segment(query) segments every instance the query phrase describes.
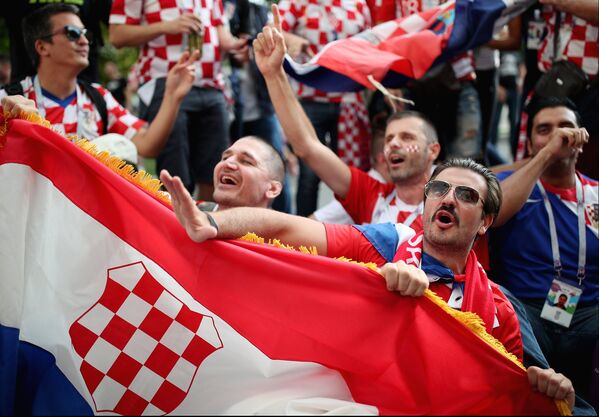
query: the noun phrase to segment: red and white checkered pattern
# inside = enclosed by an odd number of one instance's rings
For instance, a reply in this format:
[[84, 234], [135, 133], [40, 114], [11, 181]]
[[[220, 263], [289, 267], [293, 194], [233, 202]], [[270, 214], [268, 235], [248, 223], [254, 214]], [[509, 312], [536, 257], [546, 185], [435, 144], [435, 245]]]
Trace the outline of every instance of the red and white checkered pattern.
[[122, 415], [160, 415], [172, 412], [185, 399], [199, 366], [207, 356], [223, 346], [212, 318], [193, 311], [166, 289], [148, 273], [142, 262], [110, 269], [105, 290], [98, 301], [72, 325], [69, 331], [74, 349], [82, 359], [80, 370], [86, 385], [94, 400], [96, 411], [115, 412]]
[[[597, 25], [593, 25], [582, 19], [566, 13], [562, 15], [562, 20], [560, 26], [560, 36], [559, 41], [561, 50], [558, 54], [558, 60], [562, 56], [568, 60], [573, 62], [577, 65], [586, 73], [590, 76], [596, 76], [599, 70], [599, 37], [598, 39], [599, 28]], [[539, 50], [539, 69], [544, 72], [551, 68], [554, 53], [553, 52], [556, 14], [552, 6], [543, 6], [543, 15], [548, 32]]]
[[[42, 106], [46, 111], [45, 117], [52, 125], [55, 130], [63, 134], [77, 134], [78, 114], [78, 108], [80, 107], [84, 110], [93, 110], [95, 133], [86, 131], [86, 139], [92, 140], [103, 134], [103, 127], [100, 114], [94, 106], [91, 98], [86, 95], [82, 90], [80, 95], [83, 102], [78, 105], [76, 96], [65, 108], [61, 105], [45, 95], [42, 99]], [[108, 121], [108, 127], [107, 132], [112, 133], [117, 133], [125, 136], [130, 139], [137, 134], [138, 130], [146, 124], [146, 122], [136, 117], [118, 103], [108, 90], [98, 84], [92, 84], [101, 94], [106, 102]], [[27, 77], [20, 82], [25, 96], [39, 104], [34, 88], [32, 78]], [[0, 90], [0, 99], [6, 95], [5, 90]]]
[[361, 95], [358, 92], [344, 95], [340, 108], [340, 113], [338, 125], [338, 155], [346, 164], [356, 167], [365, 171], [370, 168], [370, 153], [371, 131], [367, 110]]
[[[444, 2], [437, 0], [396, 0], [396, 18], [408, 16], [425, 11], [438, 6]], [[474, 56], [472, 51], [467, 51], [450, 60], [452, 67], [457, 78], [464, 81], [475, 79], [474, 62]]]
[[[281, 0], [278, 4], [281, 16], [283, 30], [305, 38], [310, 42], [310, 49], [316, 55], [325, 45], [335, 40], [346, 38], [361, 32], [371, 26], [370, 13], [365, 0]], [[291, 80], [294, 89], [298, 97], [323, 102], [341, 102], [342, 93], [327, 93]]]
[[[204, 26], [204, 40], [201, 59], [196, 63], [196, 79], [194, 85], [204, 87], [224, 88], [223, 76], [221, 70], [221, 57], [217, 27], [226, 24], [226, 19], [221, 0], [113, 0], [109, 24], [147, 25], [158, 22], [174, 20], [184, 13], [193, 12], [200, 18]], [[140, 48], [140, 53], [134, 69], [141, 85], [153, 79], [165, 77], [170, 69], [176, 64], [184, 50], [182, 34], [166, 35], [158, 36]]]

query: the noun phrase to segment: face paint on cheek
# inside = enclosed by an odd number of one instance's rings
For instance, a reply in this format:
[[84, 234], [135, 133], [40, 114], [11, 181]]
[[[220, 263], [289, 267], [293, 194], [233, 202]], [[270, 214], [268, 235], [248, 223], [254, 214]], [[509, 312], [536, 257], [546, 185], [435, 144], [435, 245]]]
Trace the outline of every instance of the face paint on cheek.
[[414, 153], [419, 152], [420, 148], [418, 145], [408, 145], [405, 147], [405, 151], [409, 153]]

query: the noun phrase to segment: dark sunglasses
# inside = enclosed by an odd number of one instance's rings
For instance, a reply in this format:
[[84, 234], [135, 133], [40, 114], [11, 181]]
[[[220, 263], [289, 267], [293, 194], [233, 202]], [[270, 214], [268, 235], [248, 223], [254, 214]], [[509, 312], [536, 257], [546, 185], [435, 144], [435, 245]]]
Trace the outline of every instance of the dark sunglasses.
[[439, 180], [430, 180], [425, 186], [425, 196], [430, 199], [439, 199], [446, 195], [452, 188], [455, 188], [454, 194], [459, 201], [472, 205], [476, 205], [480, 199], [483, 203], [484, 206], [484, 201], [480, 196], [479, 192], [470, 187], [461, 185], [455, 186], [447, 182]]
[[91, 33], [86, 28], [82, 28], [75, 26], [67, 25], [53, 33], [40, 37], [40, 39], [47, 39], [59, 34], [64, 34], [69, 41], [75, 42], [79, 40], [83, 34], [91, 44], [92, 39], [91, 38]]

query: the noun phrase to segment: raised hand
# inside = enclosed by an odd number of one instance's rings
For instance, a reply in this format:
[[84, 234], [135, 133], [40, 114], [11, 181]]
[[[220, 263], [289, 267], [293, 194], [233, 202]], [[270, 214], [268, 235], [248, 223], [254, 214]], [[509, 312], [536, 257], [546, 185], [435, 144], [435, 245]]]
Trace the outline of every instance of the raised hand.
[[563, 127], [552, 130], [546, 147], [553, 159], [559, 159], [572, 156], [577, 153], [581, 153], [584, 145], [589, 141], [589, 134], [585, 128], [577, 128]]
[[182, 99], [190, 90], [195, 79], [195, 62], [199, 59], [200, 51], [196, 50], [191, 54], [188, 52], [183, 52], [178, 62], [169, 70], [166, 81], [165, 90], [167, 94], [170, 94], [177, 99]]
[[216, 237], [217, 231], [210, 223], [206, 215], [200, 211], [179, 177], [173, 177], [165, 170], [160, 171], [160, 179], [170, 194], [172, 205], [177, 218], [192, 240], [198, 242], [203, 242], [209, 239]]
[[281, 70], [284, 57], [287, 51], [283, 35], [278, 7], [273, 3], [272, 10], [275, 25], [271, 26], [265, 26], [262, 32], [259, 33], [253, 43], [254, 56], [258, 67], [262, 74], [266, 77], [270, 75], [275, 74]]

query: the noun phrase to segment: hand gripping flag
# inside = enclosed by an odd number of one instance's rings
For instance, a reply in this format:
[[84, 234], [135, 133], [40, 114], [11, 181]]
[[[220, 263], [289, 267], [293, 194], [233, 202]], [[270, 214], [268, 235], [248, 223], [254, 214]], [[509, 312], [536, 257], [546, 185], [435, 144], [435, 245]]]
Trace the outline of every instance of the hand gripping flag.
[[286, 72], [301, 82], [324, 91], [336, 91], [345, 92], [361, 90], [365, 87], [374, 88], [371, 78], [387, 87], [400, 87], [409, 79], [419, 79], [432, 66], [489, 41], [494, 31], [500, 29], [509, 19], [522, 12], [531, 4], [533, 0], [450, 0], [438, 6], [416, 14], [379, 24], [370, 29], [348, 38], [331, 42], [306, 64], [297, 64], [287, 55], [284, 65]]
[[430, 298], [415, 299], [388, 292], [378, 273], [351, 263], [250, 242], [213, 240], [198, 245], [189, 239], [158, 191], [131, 183], [99, 160], [96, 156], [45, 127], [22, 120], [11, 120], [0, 151], [0, 414], [117, 414], [127, 415], [200, 414], [317, 414], [327, 412], [350, 414], [557, 414], [556, 403], [530, 390], [524, 370]]

